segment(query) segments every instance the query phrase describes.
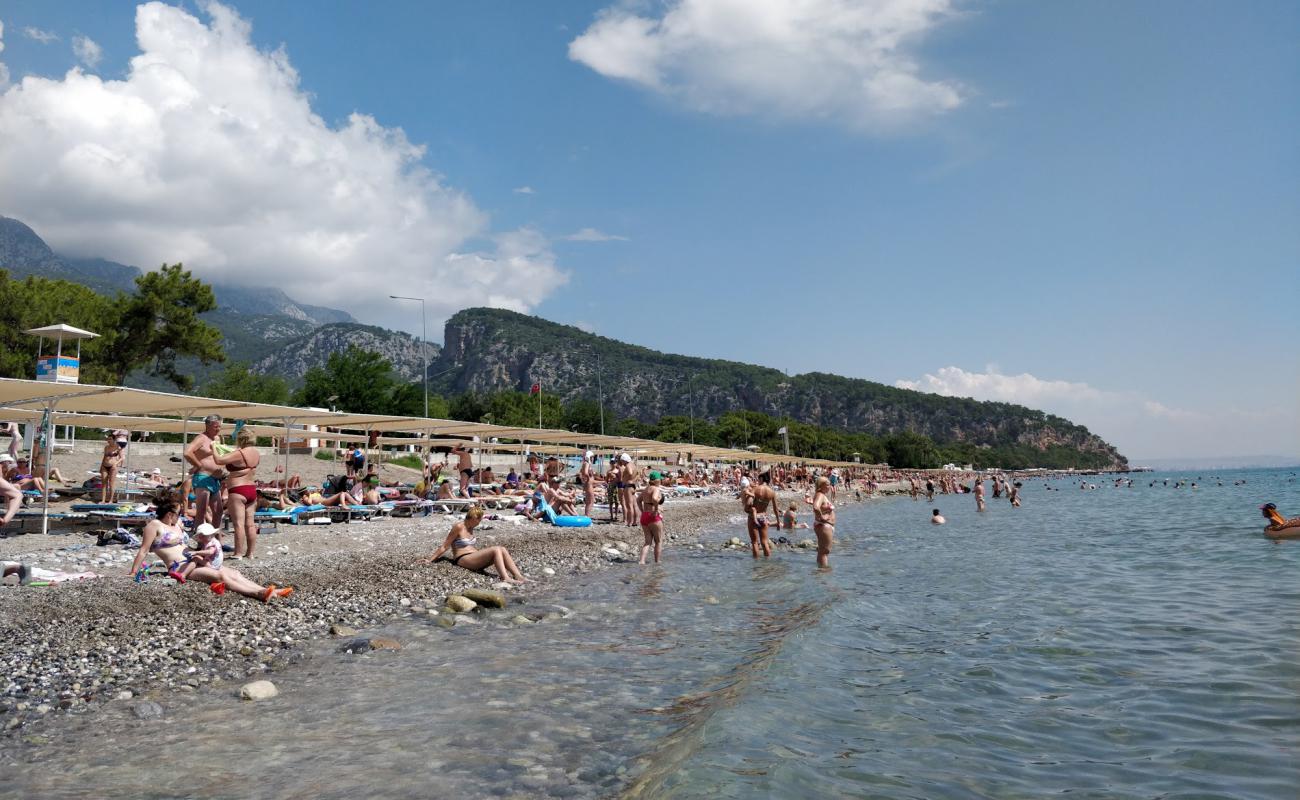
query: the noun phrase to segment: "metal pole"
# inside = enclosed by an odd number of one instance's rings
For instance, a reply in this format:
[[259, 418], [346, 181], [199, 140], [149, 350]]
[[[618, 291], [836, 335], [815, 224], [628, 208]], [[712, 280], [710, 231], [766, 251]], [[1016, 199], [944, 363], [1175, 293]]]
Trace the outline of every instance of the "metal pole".
[[45, 458], [43, 503], [42, 522], [42, 534], [48, 534], [48, 510], [50, 490], [50, 476], [52, 456], [53, 429], [54, 410], [55, 402], [51, 401], [47, 406], [46, 419], [49, 425], [44, 425], [44, 444], [46, 453]]
[[693, 373], [688, 373], [688, 382], [690, 401], [691, 421], [690, 432], [691, 444], [694, 445], [694, 416], [693, 393]]
[[427, 339], [427, 320], [425, 312], [425, 300], [421, 297], [422, 329], [422, 336], [421, 349], [423, 357], [423, 375], [424, 397], [424, 417], [429, 418], [428, 397], [428, 362]]
[[598, 397], [600, 424], [600, 432], [601, 436], [605, 436], [605, 431], [603, 407], [603, 399], [602, 366], [598, 358], [597, 361]]

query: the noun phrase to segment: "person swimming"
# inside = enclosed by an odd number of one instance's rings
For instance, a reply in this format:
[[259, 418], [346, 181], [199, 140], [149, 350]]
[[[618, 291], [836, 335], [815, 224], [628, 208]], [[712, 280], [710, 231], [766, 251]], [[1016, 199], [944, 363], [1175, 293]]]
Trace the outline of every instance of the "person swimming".
[[935, 508], [932, 513], [931, 522], [933, 524], [946, 524], [946, 519], [941, 514], [939, 509]]
[[1300, 538], [1300, 517], [1295, 517], [1288, 519], [1282, 516], [1278, 511], [1275, 504], [1270, 502], [1260, 507], [1262, 514], [1270, 523], [1264, 530], [1265, 535], [1275, 539], [1290, 538]]

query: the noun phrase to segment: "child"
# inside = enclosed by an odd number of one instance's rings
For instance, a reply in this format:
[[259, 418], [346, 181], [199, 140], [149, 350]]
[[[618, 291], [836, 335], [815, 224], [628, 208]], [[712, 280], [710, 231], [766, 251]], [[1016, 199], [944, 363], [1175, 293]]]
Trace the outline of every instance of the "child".
[[198, 566], [206, 566], [220, 571], [223, 560], [223, 553], [220, 540], [220, 531], [209, 523], [202, 523], [195, 529], [194, 537], [199, 548], [187, 551], [185, 562], [174, 563], [167, 573], [179, 583], [184, 583], [191, 572]]
[[786, 530], [803, 529], [809, 528], [807, 523], [797, 522], [797, 503], [791, 502], [787, 510], [784, 512], [782, 525]]

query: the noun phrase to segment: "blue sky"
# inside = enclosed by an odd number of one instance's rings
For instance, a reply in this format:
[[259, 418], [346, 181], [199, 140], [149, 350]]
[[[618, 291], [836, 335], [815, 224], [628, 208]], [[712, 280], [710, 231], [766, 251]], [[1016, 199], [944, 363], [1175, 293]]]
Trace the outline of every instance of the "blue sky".
[[[251, 27], [250, 51], [279, 56], [301, 83], [286, 90], [238, 49], [239, 30], [197, 56], [216, 65], [206, 77], [186, 68], [175, 41], [215, 22], [204, 6], [157, 16], [149, 44], [138, 41], [136, 3], [6, 2], [0, 12], [10, 88], [0, 104], [0, 168], [58, 158], [100, 179], [92, 198], [0, 187], [0, 213], [26, 220], [61, 251], [90, 252], [150, 266], [182, 257], [201, 274], [254, 283], [275, 273], [248, 244], [312, 215], [323, 185], [291, 170], [274, 182], [276, 208], [212, 198], [268, 195], [253, 180], [232, 182], [248, 144], [222, 142], [223, 127], [195, 118], [176, 120], [163, 142], [143, 123], [89, 146], [68, 120], [65, 138], [12, 145], [74, 104], [112, 120], [179, 95], [205, 115], [265, 96], [267, 112], [247, 111], [267, 135], [299, 99], [329, 130], [285, 124], [284, 140], [315, 137], [336, 168], [370, 201], [267, 244], [292, 296], [346, 306], [365, 321], [419, 331], [413, 312], [384, 305], [390, 288], [412, 287], [436, 297], [431, 328], [464, 304], [502, 304], [662, 350], [766, 364], [795, 372], [818, 370], [1047, 408], [1085, 423], [1133, 457], [1300, 454], [1297, 280], [1300, 220], [1300, 6], [1291, 3], [1063, 2], [826, 1], [827, 19], [782, 19], [779, 2], [593, 3], [315, 3], [238, 2], [227, 8]], [[104, 82], [135, 82], [128, 61], [144, 52], [171, 65], [189, 81], [183, 92], [170, 80], [134, 90], [132, 104], [99, 86], [73, 86], [65, 74], [75, 65]], [[142, 170], [166, 189], [116, 198], [131, 159], [109, 158], [111, 176], [85, 160], [133, 134], [149, 157]], [[424, 152], [393, 169], [382, 139], [395, 128]], [[382, 130], [357, 149], [336, 138], [356, 112]], [[179, 219], [175, 187], [191, 183], [204, 219]], [[186, 128], [202, 128], [200, 153], [184, 153]], [[750, 31], [772, 6], [780, 33]], [[435, 233], [390, 234], [409, 219]], [[426, 247], [434, 268], [402, 260]], [[884, 98], [859, 88], [886, 75]], [[777, 51], [790, 62], [766, 70]], [[195, 166], [205, 152], [217, 166]]]

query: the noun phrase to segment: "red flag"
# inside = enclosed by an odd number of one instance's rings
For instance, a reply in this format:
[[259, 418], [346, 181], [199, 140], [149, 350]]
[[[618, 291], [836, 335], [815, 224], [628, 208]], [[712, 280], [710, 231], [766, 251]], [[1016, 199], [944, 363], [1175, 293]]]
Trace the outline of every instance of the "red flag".
[[539, 394], [541, 389], [540, 383], [534, 383], [530, 389], [530, 395]]

